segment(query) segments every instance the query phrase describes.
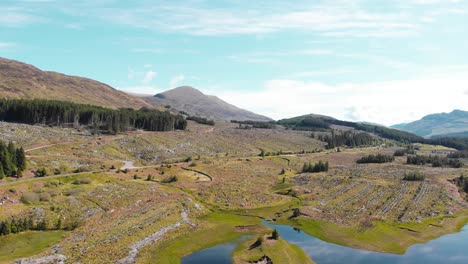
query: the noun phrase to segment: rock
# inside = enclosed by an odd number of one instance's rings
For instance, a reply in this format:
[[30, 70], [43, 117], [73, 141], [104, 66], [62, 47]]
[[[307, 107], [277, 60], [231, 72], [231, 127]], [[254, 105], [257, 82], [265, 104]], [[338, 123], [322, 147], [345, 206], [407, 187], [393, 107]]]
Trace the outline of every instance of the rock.
[[56, 254], [52, 255], [40, 258], [36, 258], [22, 259], [15, 261], [16, 264], [64, 264], [66, 259], [67, 259], [66, 256], [59, 254]]

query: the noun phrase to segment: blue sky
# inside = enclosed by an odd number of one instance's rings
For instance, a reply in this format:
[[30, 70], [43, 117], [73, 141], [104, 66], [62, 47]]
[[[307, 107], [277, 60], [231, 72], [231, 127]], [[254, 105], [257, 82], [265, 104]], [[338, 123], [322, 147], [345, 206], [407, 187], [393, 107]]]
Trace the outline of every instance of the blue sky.
[[348, 120], [364, 120], [388, 124], [417, 119], [428, 113], [450, 111], [456, 108], [468, 110], [468, 0], [340, 0], [318, 1], [255, 1], [235, 0], [213, 1], [194, 0], [186, 1], [155, 1], [81, 0], [71, 1], [37, 0], [1, 0], [0, 6], [0, 56], [30, 63], [42, 69], [93, 78], [125, 91], [152, 94], [182, 85], [190, 85], [241, 107], [279, 119], [307, 113], [325, 114]]

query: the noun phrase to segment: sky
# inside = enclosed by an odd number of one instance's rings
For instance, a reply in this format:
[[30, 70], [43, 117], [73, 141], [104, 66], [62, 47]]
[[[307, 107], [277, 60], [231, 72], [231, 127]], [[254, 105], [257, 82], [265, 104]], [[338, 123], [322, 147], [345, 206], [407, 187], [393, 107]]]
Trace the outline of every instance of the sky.
[[32, 64], [42, 69], [95, 79], [127, 92], [154, 94], [182, 85], [189, 85], [243, 108], [278, 119], [311, 113], [322, 114], [353, 121], [368, 121], [388, 125], [415, 120], [431, 113], [451, 111], [455, 109], [468, 110], [468, 0], [325, 0], [321, 1], [229, 0], [206, 1], [202, 0], [170, 1], [73, 0], [0, 0], [0, 56]]

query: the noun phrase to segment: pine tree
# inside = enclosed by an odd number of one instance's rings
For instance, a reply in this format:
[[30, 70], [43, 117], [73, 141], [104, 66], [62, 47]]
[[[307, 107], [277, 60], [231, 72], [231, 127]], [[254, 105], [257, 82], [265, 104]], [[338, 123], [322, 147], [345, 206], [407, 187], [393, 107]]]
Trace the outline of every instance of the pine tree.
[[279, 236], [279, 234], [277, 230], [275, 229], [272, 233], [272, 234], [271, 238], [275, 240], [278, 240]]
[[16, 163], [18, 170], [23, 171], [26, 169], [26, 158], [24, 150], [21, 146], [20, 148], [16, 149]]
[[2, 163], [0, 161], [0, 180], [4, 178], [5, 176], [5, 174]]

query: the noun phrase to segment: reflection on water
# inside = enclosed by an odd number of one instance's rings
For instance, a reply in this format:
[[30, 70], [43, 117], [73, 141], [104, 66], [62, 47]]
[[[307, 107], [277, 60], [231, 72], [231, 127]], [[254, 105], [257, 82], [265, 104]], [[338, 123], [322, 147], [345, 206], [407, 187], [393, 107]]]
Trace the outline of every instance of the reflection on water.
[[226, 243], [222, 244], [209, 248], [201, 250], [181, 259], [182, 264], [232, 264], [231, 255], [232, 253], [240, 243], [250, 236], [245, 236], [233, 242]]
[[303, 232], [298, 232], [290, 226], [280, 225], [274, 225], [264, 222], [266, 226], [277, 229], [281, 237], [291, 243], [299, 246], [318, 264], [353, 263], [406, 263], [422, 263], [427, 264], [438, 263], [468, 263], [468, 225], [463, 228], [461, 232], [453, 234], [446, 235], [426, 243], [411, 246], [404, 255], [399, 255], [383, 253], [379, 253], [356, 249], [346, 247], [329, 243], [322, 241]]
[[[372, 264], [377, 263], [382, 264], [408, 264], [412, 263], [419, 264], [439, 264], [441, 263], [468, 264], [468, 224], [458, 233], [445, 235], [439, 238], [426, 243], [411, 246], [404, 255], [400, 255], [384, 253], [379, 253], [350, 248], [325, 242], [289, 226], [283, 225], [272, 225], [264, 220], [263, 224], [272, 228], [277, 229], [281, 237], [285, 240], [300, 247], [318, 264], [337, 264], [346, 263], [351, 264], [355, 263]], [[240, 240], [219, 245], [196, 252], [186, 257], [182, 258], [182, 264], [228, 264], [232, 263], [231, 254], [245, 237]]]

